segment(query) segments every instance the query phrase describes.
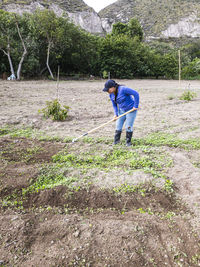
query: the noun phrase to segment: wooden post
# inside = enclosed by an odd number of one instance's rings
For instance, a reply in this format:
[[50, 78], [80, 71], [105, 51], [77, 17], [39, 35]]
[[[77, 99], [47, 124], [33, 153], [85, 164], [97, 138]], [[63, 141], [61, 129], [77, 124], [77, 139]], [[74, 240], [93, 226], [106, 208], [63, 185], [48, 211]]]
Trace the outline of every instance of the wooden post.
[[60, 66], [58, 64], [58, 68], [57, 81], [57, 98], [59, 101], [59, 93], [58, 89], [59, 85], [59, 78]]
[[179, 89], [181, 89], [181, 55], [180, 50], [178, 50], [179, 62]]

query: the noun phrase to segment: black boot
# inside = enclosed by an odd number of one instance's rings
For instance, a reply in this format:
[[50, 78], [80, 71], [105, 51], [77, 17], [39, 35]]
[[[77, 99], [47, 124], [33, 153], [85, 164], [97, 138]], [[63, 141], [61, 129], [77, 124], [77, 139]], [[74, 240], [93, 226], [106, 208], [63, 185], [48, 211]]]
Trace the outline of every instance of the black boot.
[[118, 144], [120, 142], [121, 132], [123, 131], [116, 130], [115, 132], [114, 141], [114, 145]]
[[131, 146], [131, 140], [133, 132], [126, 132], [126, 146]]

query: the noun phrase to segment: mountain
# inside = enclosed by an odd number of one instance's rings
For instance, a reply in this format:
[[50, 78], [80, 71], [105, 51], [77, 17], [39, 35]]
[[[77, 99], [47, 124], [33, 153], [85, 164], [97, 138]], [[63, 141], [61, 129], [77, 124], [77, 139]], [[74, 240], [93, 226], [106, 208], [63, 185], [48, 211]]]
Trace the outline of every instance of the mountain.
[[140, 22], [144, 31], [146, 39], [169, 38], [178, 38], [183, 37], [200, 38], [200, 0], [119, 0], [105, 8], [98, 13], [101, 19], [103, 28], [110, 33], [113, 23], [120, 22], [126, 23], [133, 17], [137, 18]]
[[12, 12], [22, 14], [22, 12], [33, 12], [38, 8], [42, 9], [47, 8], [53, 10], [59, 16], [68, 16], [76, 25], [80, 25], [84, 29], [91, 33], [103, 35], [102, 34], [111, 32], [113, 23], [120, 22], [126, 23], [133, 17], [137, 18], [141, 24], [144, 31], [144, 35], [146, 40], [177, 38], [191, 38], [193, 39], [200, 38], [200, 0], [119, 0], [103, 9], [97, 14], [94, 9], [85, 4], [83, 0], [4, 0], [0, 0], [0, 8]]
[[66, 16], [70, 18], [75, 24], [80, 26], [84, 29], [91, 33], [98, 34], [102, 34], [104, 31], [101, 24], [101, 20], [97, 13], [94, 10], [94, 9], [85, 4], [83, 0], [49, 0], [0, 0], [0, 8], [10, 12], [14, 12], [20, 14], [24, 12], [33, 13], [37, 9], [43, 9], [47, 8], [54, 11], [58, 16]]

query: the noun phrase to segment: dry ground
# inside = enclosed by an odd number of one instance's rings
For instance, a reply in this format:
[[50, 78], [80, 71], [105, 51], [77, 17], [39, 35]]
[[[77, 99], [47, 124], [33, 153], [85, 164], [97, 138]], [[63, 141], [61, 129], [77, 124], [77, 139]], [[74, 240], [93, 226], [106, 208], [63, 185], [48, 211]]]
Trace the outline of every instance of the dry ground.
[[[170, 161], [170, 165], [162, 164], [162, 170], [168, 180], [173, 182], [173, 191], [162, 190], [166, 179], [156, 178], [153, 173], [142, 168], [132, 171], [128, 161], [118, 162], [119, 166], [99, 168], [98, 164], [89, 168], [82, 168], [76, 160], [81, 155], [87, 155], [86, 165], [90, 166], [93, 159], [98, 161], [98, 157], [113, 155], [117, 151], [119, 156], [125, 150], [123, 132], [122, 143], [117, 150], [111, 146], [114, 130], [114, 124], [110, 124], [90, 135], [91, 139], [80, 139], [75, 145], [69, 141], [111, 119], [114, 113], [107, 94], [102, 92], [105, 81], [61, 81], [58, 86], [56, 82], [40, 81], [32, 81], [16, 82], [0, 81], [0, 204], [0, 266], [131, 266], [189, 266], [200, 266], [200, 147], [187, 149], [180, 146], [163, 145], [159, 146], [149, 145], [148, 150], [146, 146], [136, 146], [138, 140], [143, 140], [151, 134], [176, 135], [176, 140], [200, 140], [200, 81], [182, 81], [180, 89], [177, 81], [145, 80], [123, 80], [118, 82], [137, 90], [140, 94], [140, 107], [134, 129], [134, 144], [127, 153], [143, 152], [153, 157], [160, 155], [163, 161]], [[73, 185], [75, 190], [61, 183], [56, 186], [27, 193], [24, 198], [23, 190], [35, 183], [41, 174], [41, 170], [45, 168], [45, 175], [48, 176], [53, 162], [51, 157], [63, 151], [71, 165], [64, 167], [60, 165], [65, 176], [74, 179]], [[63, 122], [53, 122], [49, 119], [45, 121], [37, 111], [44, 107], [46, 101], [55, 99], [57, 95], [62, 104], [70, 106], [69, 117]], [[197, 97], [192, 101], [188, 102], [178, 99], [185, 89], [189, 89], [197, 93]], [[8, 134], [27, 127], [31, 127], [32, 137]], [[132, 190], [121, 193], [119, 189], [122, 185], [138, 186], [138, 190]], [[59, 137], [58, 141], [41, 140], [44, 134], [53, 137]], [[140, 188], [141, 183], [145, 186]]]

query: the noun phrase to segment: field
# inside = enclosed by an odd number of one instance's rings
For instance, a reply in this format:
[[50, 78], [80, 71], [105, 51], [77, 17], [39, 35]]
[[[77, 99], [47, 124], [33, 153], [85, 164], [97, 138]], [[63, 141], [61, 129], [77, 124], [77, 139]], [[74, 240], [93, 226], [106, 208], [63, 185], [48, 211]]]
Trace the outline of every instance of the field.
[[[102, 92], [105, 80], [73, 81], [62, 81], [58, 84], [51, 81], [29, 81], [15, 82], [0, 80], [0, 266], [73, 266], [96, 267], [100, 266], [145, 267], [181, 266], [185, 267], [200, 266], [200, 90], [200, 81], [182, 81], [179, 89], [179, 81], [155, 80], [122, 80], [118, 82], [137, 90], [140, 94], [140, 108], [135, 122], [132, 146], [127, 148], [125, 144], [125, 130], [122, 134], [121, 144], [112, 146], [115, 124], [112, 123], [72, 143], [73, 139], [110, 120], [113, 116], [113, 110], [107, 93]], [[67, 120], [60, 122], [44, 119], [40, 110], [45, 107], [47, 101], [53, 100], [57, 97], [61, 103], [70, 107]], [[180, 97], [187, 88], [197, 94], [192, 101], [181, 100]]]

